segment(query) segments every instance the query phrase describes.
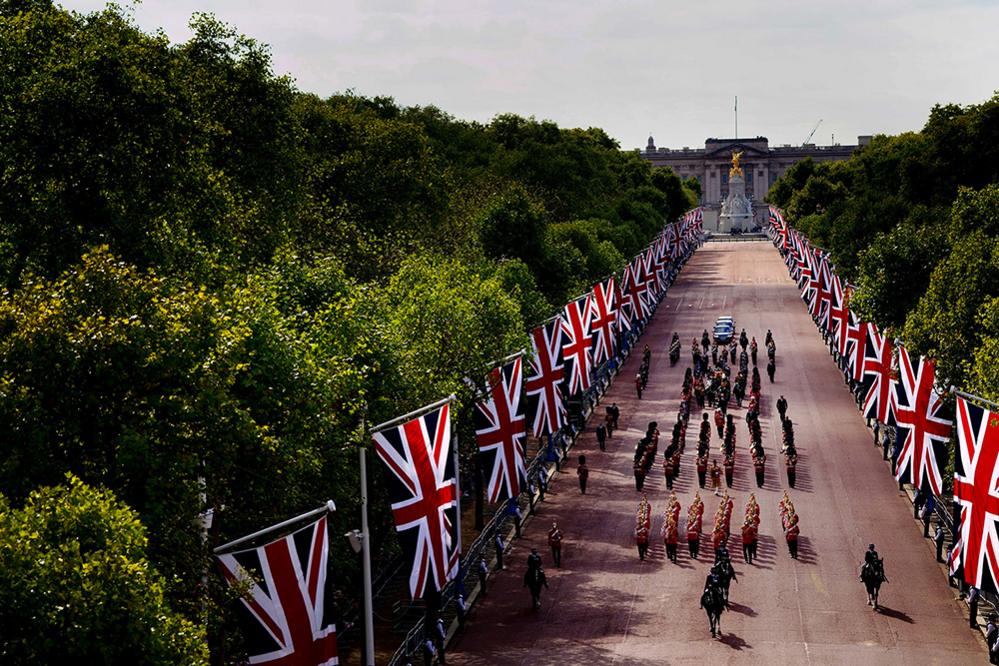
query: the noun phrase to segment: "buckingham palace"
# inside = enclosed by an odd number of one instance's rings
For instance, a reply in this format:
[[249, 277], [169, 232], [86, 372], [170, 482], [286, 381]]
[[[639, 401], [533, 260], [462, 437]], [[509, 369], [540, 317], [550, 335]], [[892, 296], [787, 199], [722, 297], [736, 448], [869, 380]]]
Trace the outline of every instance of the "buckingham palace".
[[754, 219], [757, 226], [762, 226], [766, 223], [767, 206], [764, 200], [771, 185], [792, 165], [808, 157], [817, 162], [846, 160], [860, 147], [870, 143], [871, 136], [859, 136], [856, 145], [840, 145], [820, 146], [815, 144], [770, 146], [767, 137], [728, 139], [707, 138], [703, 149], [686, 147], [679, 149], [657, 147], [651, 135], [645, 150], [638, 152], [655, 166], [669, 166], [682, 178], [694, 177], [700, 182], [702, 193], [701, 203], [704, 210], [704, 228], [710, 231], [717, 230], [719, 210], [729, 191], [729, 172], [733, 152], [741, 151], [746, 193], [753, 205]]

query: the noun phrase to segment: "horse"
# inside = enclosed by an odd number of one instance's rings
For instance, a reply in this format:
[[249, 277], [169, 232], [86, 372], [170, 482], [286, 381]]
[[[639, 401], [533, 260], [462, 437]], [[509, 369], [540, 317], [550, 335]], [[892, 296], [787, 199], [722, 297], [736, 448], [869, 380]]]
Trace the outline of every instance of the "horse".
[[729, 590], [731, 581], [737, 579], [736, 574], [730, 560], [726, 558], [718, 562], [718, 577], [724, 605], [728, 607]]
[[722, 591], [720, 587], [707, 586], [701, 596], [700, 603], [700, 607], [706, 611], [709, 621], [712, 637], [717, 637], [721, 635], [720, 622], [721, 615], [726, 606]]
[[879, 609], [878, 602], [879, 592], [882, 582], [889, 582], [884, 573], [883, 560], [877, 559], [873, 562], [865, 563], [861, 570], [861, 579], [865, 586], [868, 597], [868, 605], [873, 606], [874, 612]]
[[543, 569], [539, 566], [535, 566], [528, 569], [524, 577], [524, 586], [528, 587], [530, 591], [532, 599], [532, 608], [536, 609], [540, 608], [541, 602], [541, 592], [542, 586], [548, 587], [546, 576]]

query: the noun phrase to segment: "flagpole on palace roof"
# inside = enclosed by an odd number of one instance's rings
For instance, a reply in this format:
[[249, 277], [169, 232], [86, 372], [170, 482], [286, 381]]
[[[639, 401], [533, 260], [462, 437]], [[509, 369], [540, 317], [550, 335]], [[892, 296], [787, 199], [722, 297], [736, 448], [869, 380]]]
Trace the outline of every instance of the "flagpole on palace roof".
[[332, 512], [336, 510], [333, 500], [328, 500], [323, 506], [272, 526], [263, 529], [253, 533], [222, 545], [214, 549], [213, 553], [218, 555], [239, 545], [253, 541], [267, 534], [272, 533], [322, 514]]
[[456, 398], [455, 393], [434, 403], [418, 409], [401, 416], [382, 423], [374, 427], [370, 430], [370, 434], [374, 434], [388, 428], [417, 417], [440, 407], [455, 400]]
[[976, 395], [965, 392], [958, 389], [952, 385], [949, 389], [949, 393], [960, 396], [968, 400], [980, 402], [993, 408], [999, 410], [999, 404]]

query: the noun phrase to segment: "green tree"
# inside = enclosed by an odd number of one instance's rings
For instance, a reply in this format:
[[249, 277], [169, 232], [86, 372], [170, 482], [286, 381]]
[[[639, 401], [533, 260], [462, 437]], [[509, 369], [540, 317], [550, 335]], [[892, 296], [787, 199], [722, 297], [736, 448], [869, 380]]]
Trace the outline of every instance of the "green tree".
[[61, 485], [33, 490], [21, 509], [11, 507], [6, 497], [0, 495], [0, 651], [6, 664], [48, 663], [155, 664], [208, 664], [204, 629], [177, 614], [165, 600], [163, 579], [146, 557], [146, 532], [135, 513], [108, 491], [91, 488], [70, 474]]

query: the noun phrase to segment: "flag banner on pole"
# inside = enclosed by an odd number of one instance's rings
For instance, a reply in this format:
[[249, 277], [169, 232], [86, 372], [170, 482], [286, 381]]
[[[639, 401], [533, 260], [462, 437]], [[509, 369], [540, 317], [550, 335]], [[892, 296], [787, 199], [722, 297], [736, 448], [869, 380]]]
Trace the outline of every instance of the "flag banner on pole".
[[862, 382], [864, 373], [864, 362], [869, 324], [860, 320], [850, 311], [850, 318], [846, 334], [848, 341], [848, 348], [847, 352], [849, 365], [853, 380], [857, 382]]
[[892, 368], [893, 358], [891, 337], [877, 329], [874, 324], [868, 323], [863, 364], [864, 384], [864, 399], [863, 412], [866, 418], [873, 418], [888, 425], [895, 425], [896, 405], [897, 401]]
[[475, 418], [475, 434], [482, 460], [482, 467], [488, 474], [487, 492], [490, 503], [517, 497], [527, 482], [524, 449], [524, 440], [526, 436], [526, 420], [521, 408], [522, 374], [522, 359], [518, 357], [512, 361], [491, 371], [488, 377], [487, 393], [484, 398], [476, 403]]
[[594, 346], [593, 351], [594, 364], [598, 366], [614, 356], [616, 349], [616, 323], [618, 316], [617, 310], [615, 282], [614, 277], [610, 277], [606, 282], [596, 284], [593, 290], [591, 326]]
[[563, 323], [561, 317], [556, 317], [531, 332], [532, 352], [530, 359], [530, 375], [526, 381], [529, 412], [532, 419], [532, 435], [537, 438], [557, 432], [566, 422], [567, 412], [562, 391], [565, 376], [562, 355], [562, 337]]
[[630, 265], [627, 265], [623, 271], [621, 280], [619, 284], [615, 285], [616, 300], [617, 308], [616, 327], [618, 331], [631, 331], [635, 317], [628, 288], [630, 280], [631, 270]]
[[592, 311], [592, 294], [587, 294], [565, 305], [563, 317], [563, 345], [562, 352], [566, 367], [569, 384], [568, 389], [571, 396], [580, 391], [586, 391], [592, 382], [590, 376], [593, 365], [592, 346], [593, 342], [590, 330]]
[[954, 499], [960, 510], [960, 522], [957, 541], [952, 554], [954, 561], [952, 573], [963, 563], [965, 581], [985, 591], [999, 592], [999, 533], [996, 528], [999, 517], [999, 492], [996, 487], [997, 462], [999, 458], [999, 414], [975, 405], [960, 395], [956, 398], [958, 441], [955, 454]]
[[247, 587], [247, 591], [240, 599], [243, 633], [250, 663], [277, 666], [327, 666], [338, 664], [336, 636], [327, 569], [329, 551], [326, 515], [287, 535], [259, 547], [229, 552], [216, 557], [222, 574], [230, 586], [241, 585]]
[[945, 445], [950, 438], [953, 422], [943, 417], [942, 412], [943, 401], [934, 388], [935, 374], [935, 365], [933, 360], [921, 357], [914, 363], [904, 346], [898, 345], [899, 378], [896, 384], [897, 402], [895, 419], [897, 435], [902, 444], [895, 477], [901, 481], [908, 481], [917, 488], [928, 487], [936, 495], [941, 494], [942, 480], [940, 471], [946, 456]]
[[399, 425], [373, 433], [372, 437], [376, 453], [385, 464], [387, 487], [394, 519], [404, 556], [412, 562], [409, 583], [411, 596], [415, 599], [423, 596], [429, 584], [438, 592], [457, 572], [459, 554], [456, 548], [455, 534], [459, 528], [457, 510], [458, 489], [451, 446], [450, 403], [440, 407]]

